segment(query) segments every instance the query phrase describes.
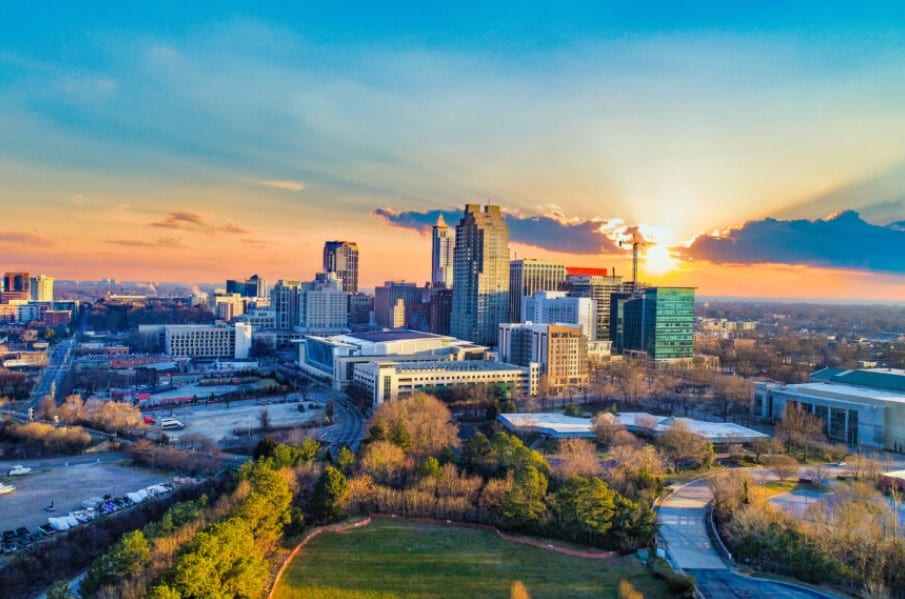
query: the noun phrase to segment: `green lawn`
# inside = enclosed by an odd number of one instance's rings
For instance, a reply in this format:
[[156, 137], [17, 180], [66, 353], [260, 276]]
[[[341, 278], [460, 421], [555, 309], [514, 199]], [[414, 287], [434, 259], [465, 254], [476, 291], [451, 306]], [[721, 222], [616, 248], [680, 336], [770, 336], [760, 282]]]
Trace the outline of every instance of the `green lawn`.
[[616, 588], [620, 579], [628, 579], [648, 599], [669, 597], [665, 585], [654, 579], [634, 557], [620, 557], [607, 560], [582, 559], [506, 541], [485, 530], [375, 519], [369, 526], [341, 533], [325, 533], [315, 538], [298, 555], [282, 577], [275, 597], [282, 599], [301, 597], [316, 599], [358, 599], [434, 597], [441, 598], [508, 597], [512, 581], [520, 580], [526, 585], [533, 599], [552, 598], [617, 597]]

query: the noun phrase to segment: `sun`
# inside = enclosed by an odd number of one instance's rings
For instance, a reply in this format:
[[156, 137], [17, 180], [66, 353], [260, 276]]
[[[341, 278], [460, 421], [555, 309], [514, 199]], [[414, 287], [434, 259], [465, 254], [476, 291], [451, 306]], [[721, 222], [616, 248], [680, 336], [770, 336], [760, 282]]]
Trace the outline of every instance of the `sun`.
[[664, 245], [653, 245], [648, 248], [644, 256], [645, 270], [652, 275], [660, 275], [668, 273], [676, 267], [677, 261], [671, 254], [668, 248]]

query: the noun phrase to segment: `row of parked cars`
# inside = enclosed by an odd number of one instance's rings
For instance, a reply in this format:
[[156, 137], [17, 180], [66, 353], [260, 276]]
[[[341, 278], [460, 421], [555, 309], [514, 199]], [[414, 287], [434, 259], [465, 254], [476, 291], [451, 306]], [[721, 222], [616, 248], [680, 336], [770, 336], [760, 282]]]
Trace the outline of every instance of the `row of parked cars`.
[[[3, 531], [0, 550], [4, 554], [13, 553], [41, 540], [58, 531], [66, 530], [89, 522], [101, 516], [127, 508], [142, 502], [150, 498], [164, 496], [172, 492], [176, 487], [170, 483], [160, 483], [128, 493], [121, 497], [114, 497], [108, 494], [101, 497], [91, 497], [82, 502], [82, 509], [72, 511], [65, 515], [48, 518], [48, 522], [33, 530], [23, 527], [13, 530]], [[54, 505], [45, 506], [45, 511], [54, 511]]]

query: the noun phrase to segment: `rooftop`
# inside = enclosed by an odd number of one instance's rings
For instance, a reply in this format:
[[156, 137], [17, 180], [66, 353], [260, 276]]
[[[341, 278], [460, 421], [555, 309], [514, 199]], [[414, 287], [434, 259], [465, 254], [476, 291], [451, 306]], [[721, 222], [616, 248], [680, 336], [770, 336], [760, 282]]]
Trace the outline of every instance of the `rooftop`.
[[[668, 416], [657, 416], [643, 412], [619, 413], [614, 418], [628, 430], [637, 430], [651, 431], [656, 434], [662, 433], [676, 422], [684, 422], [690, 431], [715, 443], [740, 443], [749, 442], [757, 438], [767, 438], [766, 434], [732, 423], [711, 422]], [[509, 429], [546, 434], [556, 438], [575, 437], [593, 438], [594, 434], [592, 430], [593, 419], [572, 417], [557, 413], [526, 413], [524, 414], [500, 414], [497, 419]]]
[[833, 383], [840, 383], [853, 386], [905, 393], [905, 370], [888, 368], [877, 368], [853, 370], [843, 370], [826, 368], [811, 374], [810, 379], [814, 381], [821, 381]]
[[423, 332], [405, 329], [406, 330], [398, 330], [380, 331], [357, 333], [346, 335], [344, 337], [376, 343], [394, 341], [425, 339], [440, 339], [445, 336]]

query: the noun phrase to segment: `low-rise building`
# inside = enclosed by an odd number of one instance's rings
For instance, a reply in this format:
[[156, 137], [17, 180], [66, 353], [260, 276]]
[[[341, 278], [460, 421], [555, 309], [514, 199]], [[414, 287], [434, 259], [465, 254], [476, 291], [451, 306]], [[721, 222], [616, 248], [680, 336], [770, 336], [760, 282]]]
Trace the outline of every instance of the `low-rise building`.
[[247, 359], [251, 348], [252, 328], [248, 323], [237, 323], [233, 325], [219, 323], [211, 325], [139, 325], [139, 333], [144, 336], [153, 338], [167, 356], [198, 358], [224, 358]]
[[308, 374], [329, 382], [338, 390], [344, 389], [353, 381], [353, 369], [356, 363], [384, 360], [410, 361], [423, 360], [433, 361], [442, 360], [458, 361], [483, 359], [488, 348], [447, 336], [408, 330], [394, 330], [356, 333], [325, 337], [309, 335], [299, 342], [299, 367]]
[[354, 386], [372, 400], [373, 406], [418, 392], [430, 392], [480, 386], [492, 388], [507, 397], [535, 395], [540, 375], [539, 364], [524, 367], [487, 360], [455, 361], [421, 361], [417, 362], [379, 361], [359, 363], [354, 366]]
[[808, 383], [786, 384], [762, 382], [755, 385], [753, 409], [758, 416], [778, 422], [789, 404], [798, 404], [806, 411], [822, 419], [826, 425], [824, 431], [829, 439], [853, 446], [862, 446], [895, 451], [905, 451], [905, 370], [880, 368], [876, 369], [850, 370], [825, 369], [812, 373]]

